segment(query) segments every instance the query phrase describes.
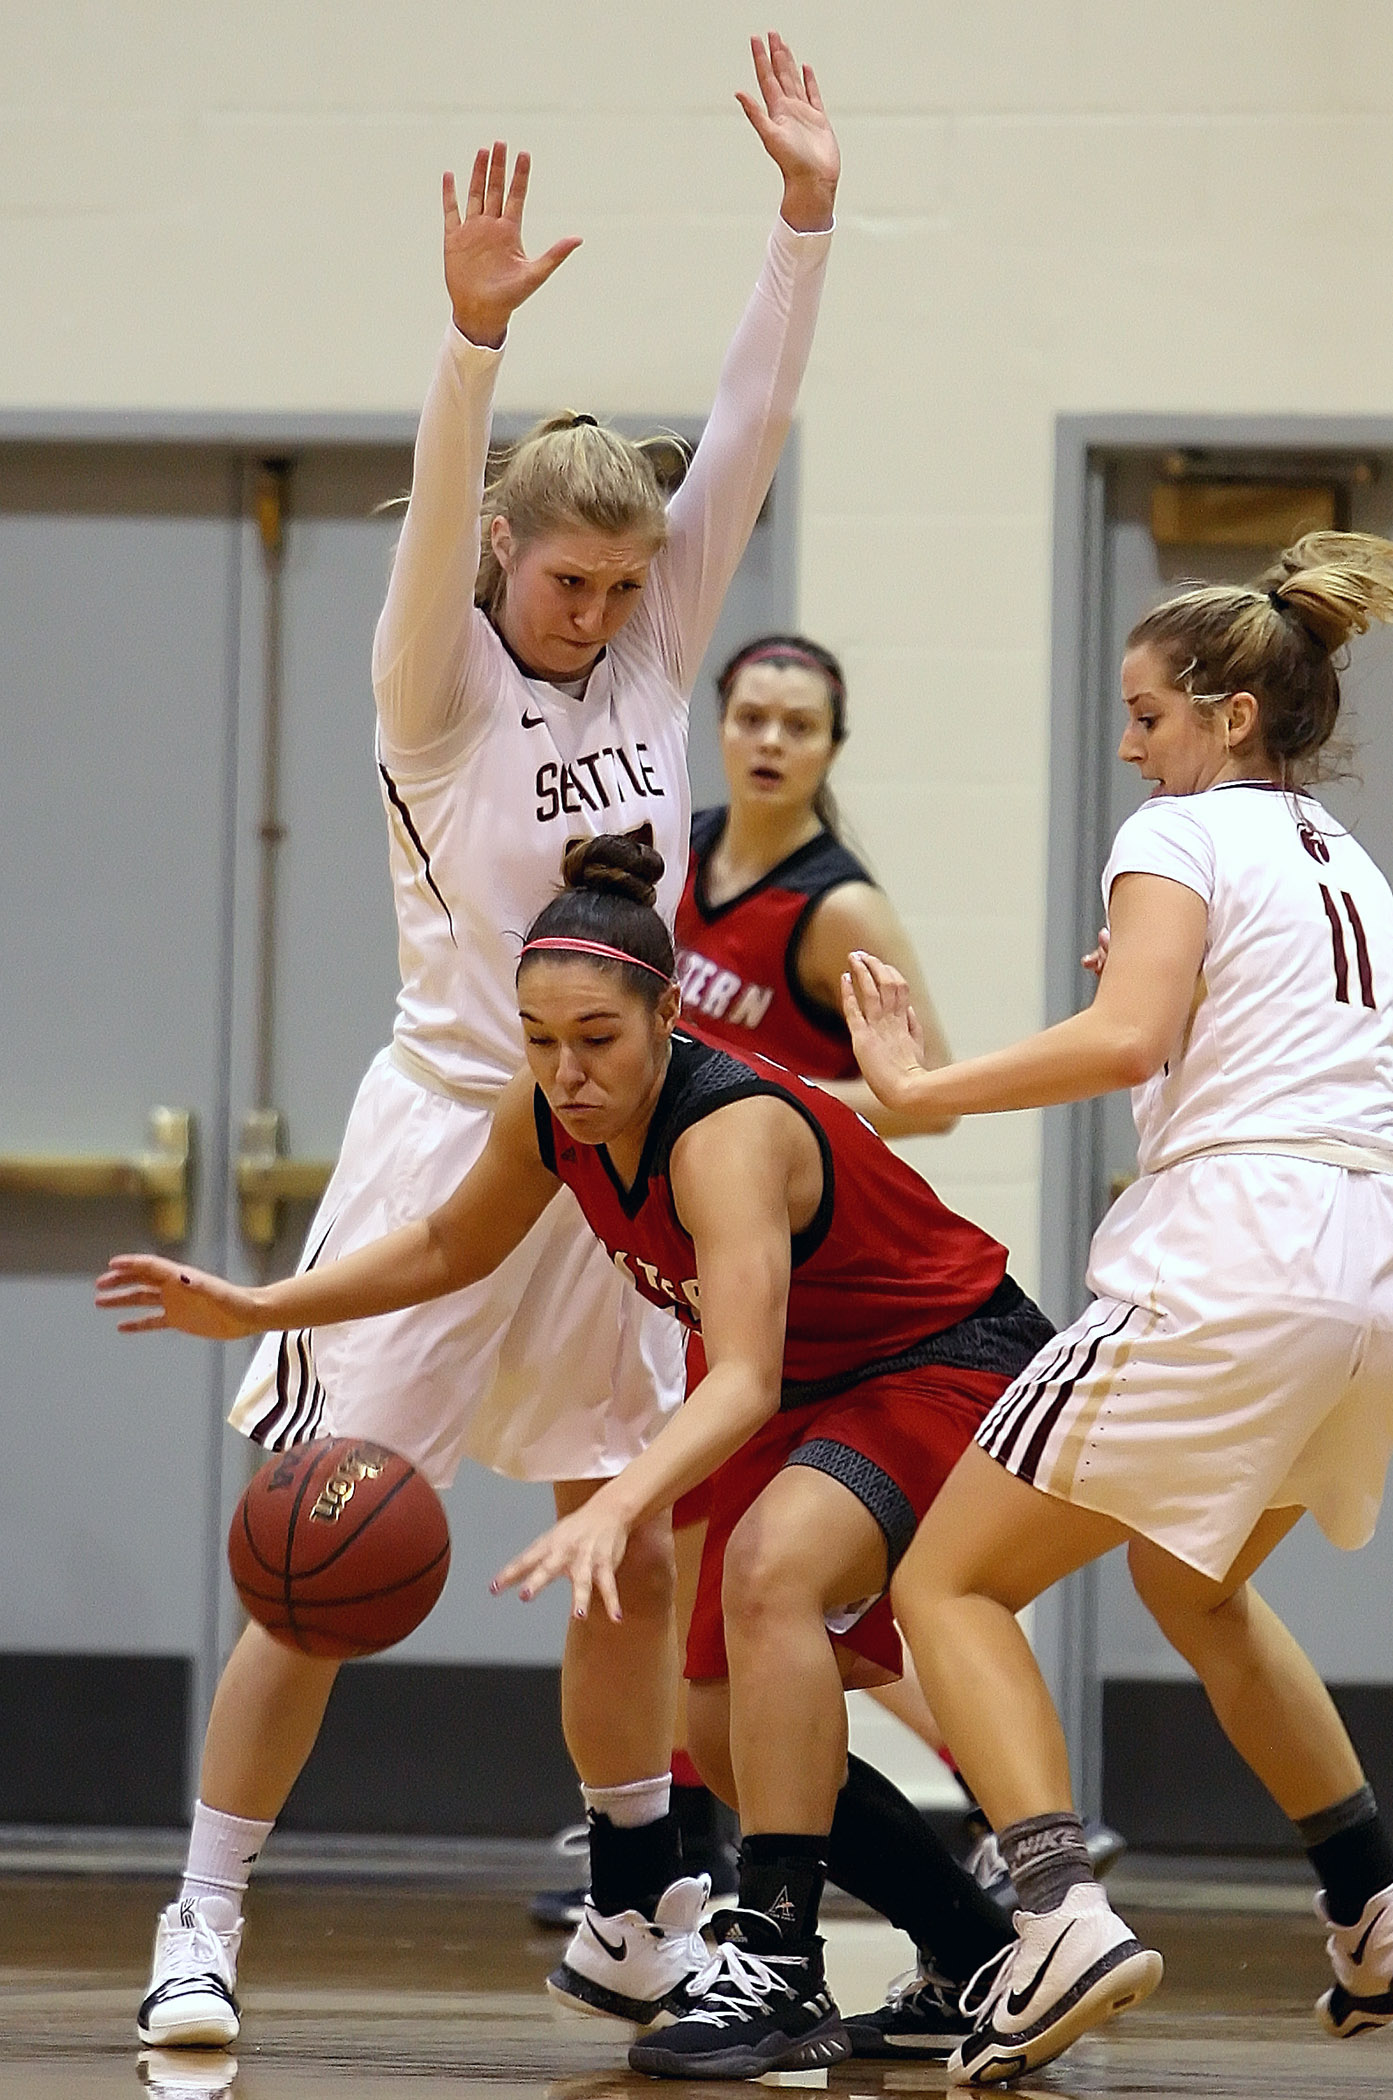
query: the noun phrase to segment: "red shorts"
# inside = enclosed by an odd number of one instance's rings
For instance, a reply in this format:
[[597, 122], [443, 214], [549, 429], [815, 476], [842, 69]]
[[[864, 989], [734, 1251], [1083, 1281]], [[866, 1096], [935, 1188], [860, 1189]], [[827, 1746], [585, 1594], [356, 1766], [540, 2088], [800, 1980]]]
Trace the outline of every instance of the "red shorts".
[[[685, 1661], [687, 1679], [724, 1678], [728, 1673], [722, 1609], [723, 1568], [726, 1545], [738, 1522], [787, 1463], [809, 1465], [841, 1481], [870, 1511], [884, 1531], [887, 1549], [886, 1585], [927, 1510], [991, 1405], [1011, 1381], [1000, 1375], [934, 1365], [869, 1380], [827, 1401], [780, 1411], [711, 1477], [709, 1521]], [[883, 1592], [847, 1631], [829, 1635], [837, 1643], [896, 1677], [901, 1673], [902, 1653], [888, 1598]]]

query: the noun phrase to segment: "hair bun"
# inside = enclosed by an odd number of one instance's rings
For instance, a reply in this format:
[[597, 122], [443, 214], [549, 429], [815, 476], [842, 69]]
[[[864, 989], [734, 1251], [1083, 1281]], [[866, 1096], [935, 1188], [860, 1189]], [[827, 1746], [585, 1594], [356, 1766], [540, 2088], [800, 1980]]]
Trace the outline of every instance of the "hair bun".
[[631, 833], [570, 840], [563, 852], [562, 877], [566, 889], [619, 895], [651, 909], [656, 904], [657, 886], [665, 870], [665, 861], [654, 845], [653, 827], [647, 822]]

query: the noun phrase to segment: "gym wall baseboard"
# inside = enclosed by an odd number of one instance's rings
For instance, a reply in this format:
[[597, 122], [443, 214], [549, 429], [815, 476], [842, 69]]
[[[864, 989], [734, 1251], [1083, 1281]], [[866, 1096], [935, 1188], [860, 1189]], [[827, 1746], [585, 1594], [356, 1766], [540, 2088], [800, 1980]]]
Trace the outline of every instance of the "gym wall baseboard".
[[418, 1836], [547, 1836], [583, 1815], [578, 1787], [560, 1728], [559, 1670], [555, 1665], [361, 1664], [340, 1672], [318, 1743], [287, 1804], [280, 1826], [290, 1830]]
[[[341, 1671], [318, 1743], [281, 1819], [283, 1827], [303, 1832], [421, 1836], [541, 1837], [580, 1817], [579, 1794], [561, 1733], [556, 1666], [363, 1663]], [[0, 1821], [15, 1825], [160, 1829], [181, 1826], [187, 1815], [186, 1763], [191, 1666], [185, 1657], [0, 1653]]]
[[[1299, 1849], [1294, 1831], [1223, 1735], [1199, 1683], [1186, 1680], [1107, 1679], [1103, 1684], [1103, 1815], [1138, 1850], [1180, 1853], [1294, 1853]], [[1331, 1685], [1332, 1694], [1360, 1754], [1373, 1787], [1385, 1810], [1393, 1810], [1393, 1683]]]
[[6, 1824], [157, 1828], [184, 1823], [187, 1720], [192, 1671], [188, 1658], [173, 1656], [0, 1652], [0, 1799]]

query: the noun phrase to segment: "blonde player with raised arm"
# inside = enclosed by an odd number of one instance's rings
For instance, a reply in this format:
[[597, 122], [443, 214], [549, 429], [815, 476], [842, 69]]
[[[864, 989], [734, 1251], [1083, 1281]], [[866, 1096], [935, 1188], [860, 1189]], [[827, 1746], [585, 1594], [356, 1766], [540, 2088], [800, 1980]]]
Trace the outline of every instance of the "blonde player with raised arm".
[[[775, 469], [809, 351], [830, 238], [840, 155], [812, 74], [774, 34], [753, 44], [757, 91], [737, 98], [784, 182], [780, 213], [687, 479], [666, 509], [646, 451], [585, 416], [558, 416], [516, 447], [486, 488], [492, 398], [511, 317], [579, 244], [565, 239], [532, 260], [521, 243], [530, 162], [497, 144], [477, 154], [462, 212], [451, 175], [444, 178], [444, 267], [452, 314], [420, 421], [412, 491], [372, 657], [381, 776], [399, 928], [402, 984], [393, 1042], [368, 1071], [351, 1114], [338, 1164], [305, 1248], [307, 1265], [338, 1256], [445, 1196], [484, 1148], [495, 1100], [523, 1057], [513, 993], [517, 936], [551, 894], [566, 839], [650, 823], [670, 872], [659, 905], [670, 922], [680, 890], [689, 822], [687, 697]], [[553, 1481], [559, 1513], [572, 1511], [646, 1445], [683, 1392], [676, 1328], [623, 1285], [568, 1197], [484, 1285], [364, 1327], [268, 1337], [234, 1407], [233, 1422], [271, 1451], [328, 1432], [371, 1437], [405, 1453], [440, 1488], [466, 1456], [515, 1478]], [[644, 2015], [704, 1958], [696, 1931], [704, 1885], [683, 1875], [668, 1800], [675, 1685], [670, 1534], [663, 1516], [643, 1527], [626, 1564], [623, 1620], [572, 1624], [563, 1665], [563, 1722], [592, 1818], [593, 1903], [583, 1924], [592, 1972], [600, 1958], [591, 1919], [602, 1915], [616, 1986]], [[251, 1625], [229, 1659], [211, 1713], [183, 1888], [161, 1918], [139, 2033], [150, 2044], [227, 2044], [238, 2034], [235, 1978], [246, 1877], [317, 1736], [336, 1666], [288, 1651]]]
[[1393, 616], [1393, 543], [1360, 535], [1310, 534], [1253, 587], [1194, 589], [1156, 608], [1131, 633], [1121, 673], [1127, 720], [1119, 754], [1154, 784], [1152, 799], [1121, 826], [1102, 881], [1110, 935], [1092, 1008], [1009, 1049], [930, 1073], [917, 1060], [904, 979], [869, 959], [852, 960], [844, 1002], [861, 1066], [881, 1099], [907, 1112], [973, 1113], [1053, 1104], [1132, 1086], [1141, 1173], [1094, 1235], [1088, 1312], [1037, 1356], [987, 1416], [901, 1563], [893, 1600], [936, 1714], [995, 1829], [1021, 1900], [1017, 1941], [963, 1999], [977, 2023], [949, 2066], [958, 2082], [1003, 2083], [1049, 2060], [1085, 2030], [1153, 1989], [1162, 1966], [1115, 1915], [1089, 1870], [1060, 1724], [1014, 1614], [1052, 1583], [1123, 1542], [1140, 1597], [1201, 1680], [1225, 1732], [1295, 1825], [1318, 1877], [1335, 1980], [1317, 2008], [1328, 2031], [1344, 2037], [1393, 2021], [1393, 1850], [1351, 1741], [1315, 1669], [1252, 1587], [1250, 1578], [1307, 1509], [1337, 1546], [1359, 1547], [1374, 1531], [1393, 1434], [1393, 896], [1379, 868], [1309, 792], [1341, 706], [1336, 657], [1351, 636]]

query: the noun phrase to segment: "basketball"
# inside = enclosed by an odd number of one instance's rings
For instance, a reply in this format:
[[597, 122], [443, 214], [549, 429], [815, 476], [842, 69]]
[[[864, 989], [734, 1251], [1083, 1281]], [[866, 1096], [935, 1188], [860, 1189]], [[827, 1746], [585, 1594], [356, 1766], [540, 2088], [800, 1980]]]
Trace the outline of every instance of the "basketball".
[[446, 1512], [434, 1489], [405, 1457], [376, 1444], [343, 1437], [314, 1440], [271, 1459], [252, 1479], [238, 1505], [228, 1534], [228, 1564], [239, 1595], [248, 1614], [284, 1645], [321, 1658], [346, 1659], [376, 1653], [404, 1639], [428, 1615], [443, 1589], [451, 1558]]

